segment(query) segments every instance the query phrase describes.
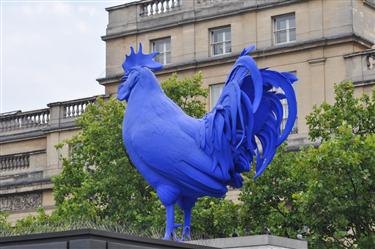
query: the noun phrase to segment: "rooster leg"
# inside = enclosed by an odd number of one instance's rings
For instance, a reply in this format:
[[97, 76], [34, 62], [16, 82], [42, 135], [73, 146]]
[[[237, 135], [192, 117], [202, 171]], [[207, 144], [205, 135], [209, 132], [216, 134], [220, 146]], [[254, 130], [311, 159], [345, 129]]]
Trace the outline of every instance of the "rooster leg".
[[183, 197], [178, 202], [178, 203], [180, 207], [183, 211], [184, 213], [184, 226], [183, 228], [181, 240], [191, 240], [190, 232], [191, 216], [192, 212], [192, 208], [194, 207], [196, 200], [195, 198]]
[[171, 234], [174, 240], [178, 240], [177, 235], [176, 237], [175, 229], [176, 225], [174, 223], [174, 206], [177, 201], [179, 196], [179, 192], [178, 188], [173, 186], [167, 185], [162, 185], [157, 188], [157, 193], [161, 201], [166, 208], [166, 231], [165, 233], [164, 240], [170, 240], [171, 238]]
[[174, 215], [174, 205], [170, 205], [166, 206], [166, 230], [165, 235], [163, 239], [165, 240], [169, 240], [171, 239], [171, 235], [173, 236], [173, 240], [177, 240], [177, 236], [175, 232]]
[[192, 208], [189, 208], [184, 210], [184, 226], [183, 228], [181, 240], [191, 240], [190, 231], [190, 224], [191, 218]]

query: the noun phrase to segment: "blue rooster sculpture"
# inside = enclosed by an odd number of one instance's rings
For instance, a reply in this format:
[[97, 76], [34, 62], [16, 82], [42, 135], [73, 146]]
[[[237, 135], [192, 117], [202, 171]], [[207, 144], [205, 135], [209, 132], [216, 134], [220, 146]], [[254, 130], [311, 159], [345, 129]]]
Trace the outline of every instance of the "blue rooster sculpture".
[[[192, 210], [198, 198], [205, 196], [224, 197], [229, 187], [240, 188], [243, 180], [240, 173], [249, 171], [254, 158], [256, 158], [255, 178], [261, 174], [274, 157], [277, 147], [285, 140], [292, 129], [296, 118], [296, 98], [292, 85], [297, 79], [293, 74], [284, 72], [281, 73], [267, 69], [258, 69], [252, 57], [247, 54], [253, 50], [254, 45], [244, 49], [235, 63], [227, 79], [221, 95], [215, 107], [201, 119], [190, 117], [165, 94], [152, 71], [161, 69], [163, 65], [153, 60], [157, 53], [143, 54], [141, 43], [137, 54], [131, 46], [131, 54], [127, 55], [122, 66], [125, 72], [118, 89], [118, 99], [128, 101], [123, 124], [123, 139], [126, 150], [131, 160], [145, 179], [155, 190], [162, 203], [166, 208], [166, 229], [164, 239], [177, 239], [175, 229], [178, 225], [174, 223], [174, 205], [177, 203], [184, 213], [184, 221], [181, 240], [190, 239], [190, 223]], [[280, 132], [283, 115], [282, 99], [286, 99], [288, 104], [288, 117], [284, 130]], [[284, 93], [280, 93], [274, 89], [282, 89]]]

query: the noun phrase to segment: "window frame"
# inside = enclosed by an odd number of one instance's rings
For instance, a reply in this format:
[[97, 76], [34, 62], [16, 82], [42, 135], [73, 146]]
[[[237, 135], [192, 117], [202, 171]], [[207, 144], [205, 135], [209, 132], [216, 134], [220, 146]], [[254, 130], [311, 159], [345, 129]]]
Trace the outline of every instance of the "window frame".
[[[287, 44], [291, 43], [296, 42], [297, 38], [296, 27], [296, 16], [295, 12], [289, 12], [291, 13], [281, 14], [283, 15], [272, 16], [272, 28], [273, 44], [276, 45], [280, 45]], [[277, 29], [277, 22], [278, 18], [281, 18], [286, 17], [288, 16], [292, 16], [294, 19], [294, 27], [291, 27], [290, 24], [290, 18], [286, 19], [286, 25], [285, 29]], [[279, 32], [283, 32], [286, 31], [286, 41], [284, 42], [277, 42], [277, 35]], [[295, 34], [295, 38], [294, 40], [290, 40], [290, 36], [291, 30], [294, 30]]]
[[[172, 60], [171, 55], [171, 47], [172, 45], [171, 38], [169, 35], [168, 37], [164, 37], [150, 40], [150, 45], [151, 43], [150, 49], [151, 47], [151, 52], [159, 52], [159, 58], [163, 58], [162, 59], [160, 62], [158, 59], [154, 60], [164, 65], [168, 65], [171, 64]], [[169, 41], [169, 50], [167, 50], [167, 43], [163, 43], [163, 51], [156, 51], [155, 48], [155, 44], [156, 42], [160, 42], [162, 41]], [[168, 57], [169, 54], [169, 58]], [[169, 59], [169, 61], [167, 60]]]
[[[229, 25], [225, 26], [217, 27], [209, 29], [210, 43], [210, 55], [211, 57], [227, 55], [232, 53], [232, 37], [231, 26]], [[223, 30], [229, 30], [230, 34], [230, 38], [229, 40], [225, 40], [225, 33], [227, 32], [223, 32], [222, 35], [223, 41], [221, 42], [214, 42], [214, 32], [222, 31]], [[215, 54], [214, 51], [215, 51], [214, 46], [218, 44], [222, 44], [223, 46], [223, 53], [219, 54]], [[226, 44], [226, 43], [230, 42], [229, 50], [230, 48], [230, 52], [225, 52], [227, 47]]]

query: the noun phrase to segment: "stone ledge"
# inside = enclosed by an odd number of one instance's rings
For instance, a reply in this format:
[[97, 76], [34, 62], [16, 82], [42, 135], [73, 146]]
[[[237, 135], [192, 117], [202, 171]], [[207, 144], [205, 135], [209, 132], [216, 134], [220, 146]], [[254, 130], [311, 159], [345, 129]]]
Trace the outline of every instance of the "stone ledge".
[[270, 235], [253, 235], [255, 236], [250, 236], [227, 238], [222, 238], [205, 240], [191, 241], [187, 243], [190, 243], [215, 247], [224, 248], [244, 248], [249, 249], [254, 248], [254, 249], [258, 248], [289, 249], [308, 249], [307, 241], [293, 239], [282, 237]]
[[44, 178], [40, 179], [31, 180], [33, 179], [26, 179], [22, 181], [20, 181], [16, 183], [5, 184], [0, 186], [0, 196], [2, 195], [6, 195], [18, 193], [28, 192], [44, 190], [48, 190], [52, 189], [53, 185], [51, 178]]

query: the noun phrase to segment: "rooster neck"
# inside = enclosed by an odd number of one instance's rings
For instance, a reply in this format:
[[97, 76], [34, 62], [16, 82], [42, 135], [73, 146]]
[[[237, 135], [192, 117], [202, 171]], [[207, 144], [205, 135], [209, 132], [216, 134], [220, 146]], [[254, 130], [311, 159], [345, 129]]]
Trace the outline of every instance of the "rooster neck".
[[142, 69], [138, 71], [138, 79], [136, 83], [132, 89], [131, 90], [130, 95], [128, 101], [128, 105], [136, 99], [141, 98], [143, 99], [140, 101], [146, 101], [150, 100], [156, 96], [164, 94], [163, 93], [163, 92], [160, 85], [155, 76], [150, 70], [146, 69]]
[[141, 83], [138, 83], [132, 90], [129, 97], [128, 101], [128, 105], [132, 105], [136, 103], [138, 104], [136, 105], [141, 105], [146, 103], [151, 102], [160, 97], [163, 93], [160, 87], [161, 86], [154, 86], [146, 85], [146, 86]]

